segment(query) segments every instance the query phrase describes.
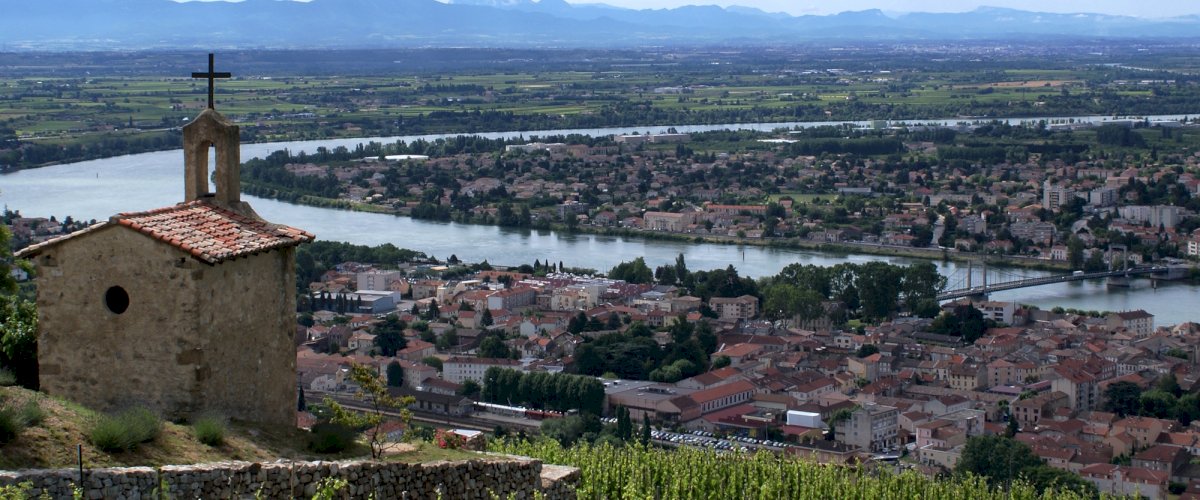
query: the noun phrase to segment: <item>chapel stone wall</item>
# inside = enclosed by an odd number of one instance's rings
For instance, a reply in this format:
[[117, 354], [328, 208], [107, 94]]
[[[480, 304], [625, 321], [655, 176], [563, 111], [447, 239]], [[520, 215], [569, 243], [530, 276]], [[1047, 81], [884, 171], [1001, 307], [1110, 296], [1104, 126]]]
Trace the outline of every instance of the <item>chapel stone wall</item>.
[[[196, 282], [205, 267], [170, 246], [124, 228], [110, 226], [91, 233], [87, 238], [69, 239], [38, 255], [39, 373], [41, 390], [99, 410], [116, 410], [135, 405], [147, 406], [169, 416], [189, 412], [197, 386], [193, 353], [204, 347], [196, 335], [197, 316]], [[120, 306], [120, 289], [126, 294], [128, 306], [118, 314], [111, 307]]]
[[284, 248], [244, 258], [230, 260], [205, 270], [205, 278], [198, 283], [200, 301], [204, 304], [198, 317], [199, 334], [206, 344], [201, 370], [203, 374], [201, 395], [197, 405], [209, 411], [246, 420], [294, 426], [297, 401], [294, 336], [295, 326], [295, 252], [293, 248]]

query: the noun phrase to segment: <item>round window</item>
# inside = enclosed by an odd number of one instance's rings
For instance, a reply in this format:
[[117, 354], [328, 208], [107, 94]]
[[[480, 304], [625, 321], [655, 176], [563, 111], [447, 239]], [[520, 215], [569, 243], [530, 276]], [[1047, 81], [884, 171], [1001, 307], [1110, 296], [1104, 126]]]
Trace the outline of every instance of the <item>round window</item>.
[[108, 289], [105, 294], [105, 305], [110, 311], [116, 314], [121, 314], [126, 311], [130, 303], [130, 299], [128, 294], [121, 286], [113, 286]]

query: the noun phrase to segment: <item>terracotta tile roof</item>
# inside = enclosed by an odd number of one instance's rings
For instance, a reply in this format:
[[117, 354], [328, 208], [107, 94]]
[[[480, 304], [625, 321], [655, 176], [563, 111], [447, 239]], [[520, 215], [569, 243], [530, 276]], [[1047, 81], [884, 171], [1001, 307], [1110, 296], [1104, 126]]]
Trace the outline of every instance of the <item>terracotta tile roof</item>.
[[1137, 453], [1134, 457], [1134, 459], [1153, 462], [1173, 462], [1179, 454], [1187, 452], [1182, 447], [1166, 444], [1157, 444], [1147, 449]]
[[742, 393], [752, 393], [755, 388], [750, 382], [743, 380], [699, 391], [688, 396], [695, 402], [701, 404], [737, 394]]
[[305, 231], [287, 226], [273, 224], [218, 207], [202, 200], [190, 202], [144, 212], [120, 214], [109, 221], [135, 230], [176, 247], [207, 263], [214, 264], [235, 258], [279, 248], [293, 246], [314, 240], [316, 236]]
[[20, 255], [32, 255], [43, 249], [71, 238], [109, 226], [124, 226], [175, 247], [208, 264], [216, 264], [239, 257], [313, 241], [316, 236], [305, 231], [287, 226], [274, 224], [218, 207], [201, 199], [149, 211], [118, 214], [105, 223], [95, 225], [88, 229], [21, 250]]

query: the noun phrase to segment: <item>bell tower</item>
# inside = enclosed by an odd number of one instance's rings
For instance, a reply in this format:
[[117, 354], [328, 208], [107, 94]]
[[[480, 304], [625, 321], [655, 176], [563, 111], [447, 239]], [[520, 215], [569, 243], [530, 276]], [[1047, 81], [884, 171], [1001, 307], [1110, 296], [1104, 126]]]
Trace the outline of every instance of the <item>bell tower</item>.
[[[214, 79], [219, 78], [231, 78], [231, 73], [214, 71], [213, 54], [209, 54], [209, 68], [207, 72], [194, 72], [192, 78], [206, 78], [208, 82], [208, 107], [183, 129], [183, 146], [185, 158], [185, 202], [189, 202], [204, 199], [221, 207], [248, 215], [254, 214], [250, 207], [240, 200], [240, 129], [214, 109]], [[215, 174], [216, 193], [208, 193], [209, 182], [208, 157], [210, 148], [216, 151]]]

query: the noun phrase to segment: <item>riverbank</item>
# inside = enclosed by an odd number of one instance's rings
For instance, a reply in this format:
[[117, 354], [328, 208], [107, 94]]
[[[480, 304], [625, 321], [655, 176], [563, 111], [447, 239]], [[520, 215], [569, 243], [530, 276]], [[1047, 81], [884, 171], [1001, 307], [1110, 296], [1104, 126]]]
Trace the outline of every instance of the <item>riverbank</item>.
[[[744, 238], [733, 236], [711, 235], [696, 235], [632, 229], [619, 229], [591, 226], [578, 226], [574, 231], [590, 234], [625, 237], [667, 240], [696, 243], [783, 248], [797, 250], [806, 250], [837, 254], [860, 254], [958, 262], [962, 263], [984, 261], [993, 266], [1012, 267], [1050, 271], [1069, 271], [1069, 267], [1065, 261], [1052, 261], [1022, 256], [980, 254], [947, 249], [906, 247], [853, 242], [839, 242], [835, 243], [807, 240], [800, 238]], [[561, 225], [554, 225], [551, 229], [570, 232], [571, 230]]]
[[[907, 247], [856, 242], [825, 242], [796, 238], [755, 238], [720, 235], [705, 235], [602, 226], [582, 225], [570, 227], [564, 224], [556, 223], [532, 229], [604, 236], [690, 243], [703, 243], [724, 245], [765, 247], [814, 251], [836, 254], [861, 254], [964, 263], [986, 262], [990, 266], [1007, 267], [1059, 272], [1071, 270], [1066, 261], [1052, 261], [1033, 257], [962, 252], [952, 249]], [[412, 217], [397, 210], [368, 203], [337, 199], [305, 196], [293, 203], [316, 208], [337, 209], [391, 215], [397, 217]], [[470, 221], [452, 221], [456, 223], [490, 227], [506, 227], [494, 224], [486, 224]]]

